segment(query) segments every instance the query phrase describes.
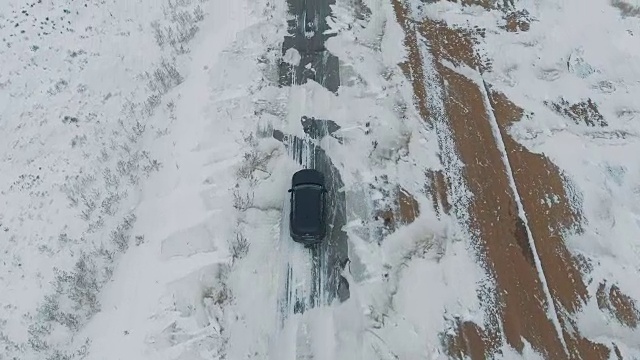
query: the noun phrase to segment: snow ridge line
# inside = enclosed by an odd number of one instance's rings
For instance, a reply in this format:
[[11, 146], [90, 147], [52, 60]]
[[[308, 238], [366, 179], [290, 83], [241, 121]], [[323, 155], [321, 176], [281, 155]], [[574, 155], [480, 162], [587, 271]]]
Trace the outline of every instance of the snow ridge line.
[[479, 86], [480, 90], [483, 95], [483, 101], [487, 109], [487, 113], [495, 140], [503, 159], [503, 162], [506, 168], [509, 185], [513, 192], [518, 212], [518, 217], [522, 220], [527, 233], [528, 240], [533, 254], [535, 266], [543, 286], [543, 289], [549, 305], [547, 312], [547, 316], [551, 319], [553, 323], [566, 355], [569, 356], [568, 347], [566, 343], [558, 316], [554, 301], [550, 292], [544, 271], [538, 254], [533, 235], [531, 231], [525, 211], [513, 176], [513, 172], [509, 161], [505, 145], [495, 116], [495, 112], [491, 104], [488, 86], [481, 73], [480, 77], [483, 86]]

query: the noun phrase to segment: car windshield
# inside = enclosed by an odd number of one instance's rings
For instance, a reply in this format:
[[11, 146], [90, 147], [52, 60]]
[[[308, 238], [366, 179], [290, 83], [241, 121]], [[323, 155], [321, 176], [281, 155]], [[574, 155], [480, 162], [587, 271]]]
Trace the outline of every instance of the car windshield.
[[322, 203], [322, 187], [318, 185], [308, 184], [297, 186], [295, 190], [294, 207], [293, 211], [294, 217], [294, 225], [297, 231], [305, 233], [314, 233], [320, 230], [322, 219], [322, 213], [321, 209]]

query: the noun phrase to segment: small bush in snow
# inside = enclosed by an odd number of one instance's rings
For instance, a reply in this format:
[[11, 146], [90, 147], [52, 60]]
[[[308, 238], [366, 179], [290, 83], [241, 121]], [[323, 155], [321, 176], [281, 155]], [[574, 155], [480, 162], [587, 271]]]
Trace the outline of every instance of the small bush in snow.
[[28, 329], [28, 333], [29, 337], [28, 342], [29, 346], [34, 350], [38, 352], [43, 352], [49, 350], [50, 346], [45, 339], [46, 336], [51, 333], [51, 329], [52, 327], [50, 322], [37, 322], [30, 325]]
[[176, 62], [169, 62], [165, 59], [163, 59], [160, 66], [151, 74], [145, 73], [148, 80], [148, 86], [151, 91], [158, 94], [163, 95], [167, 93], [176, 86], [182, 83], [184, 79], [177, 69], [175, 63]]
[[254, 202], [254, 198], [255, 196], [253, 192], [249, 193], [242, 193], [237, 186], [233, 191], [233, 205], [236, 210], [241, 211], [245, 211], [253, 206]]
[[[93, 258], [83, 251], [77, 260], [73, 269], [71, 272], [55, 269], [53, 270], [56, 274], [55, 287], [56, 293], [65, 296], [72, 301], [72, 309], [78, 313], [86, 320], [101, 309], [97, 297], [98, 293], [100, 289], [98, 277], [98, 271]], [[73, 321], [69, 320], [72, 325], [71, 329], [76, 330], [81, 322], [77, 317]]]
[[71, 360], [73, 359], [73, 355], [55, 348], [51, 355], [47, 356], [46, 360]]
[[122, 223], [114, 230], [111, 232], [110, 237], [111, 242], [115, 245], [117, 250], [120, 252], [124, 252], [128, 249], [129, 245], [130, 236], [129, 231], [132, 227], [137, 217], [133, 214], [129, 214], [124, 218]]
[[235, 239], [231, 240], [229, 245], [233, 263], [237, 260], [241, 259], [247, 255], [249, 248], [249, 243], [245, 235], [241, 231], [237, 231], [235, 235]]
[[127, 177], [130, 184], [134, 185], [138, 183], [138, 178], [137, 171], [139, 167], [139, 154], [136, 152], [131, 152], [126, 159], [117, 160], [116, 167], [117, 172], [120, 177]]
[[153, 114], [155, 109], [159, 106], [162, 100], [162, 96], [159, 94], [151, 94], [147, 99], [145, 103], [145, 114], [149, 116]]
[[166, 39], [162, 26], [159, 21], [155, 20], [150, 24], [153, 30], [156, 43], [160, 48], [163, 48], [165, 44], [166, 40]]
[[208, 288], [204, 290], [203, 296], [203, 300], [210, 299], [214, 305], [220, 306], [224, 305], [228, 303], [232, 300], [232, 294], [230, 289], [225, 281], [221, 281], [214, 286]]
[[72, 207], [77, 207], [79, 204], [82, 196], [89, 187], [94, 183], [96, 179], [93, 175], [90, 174], [85, 176], [77, 177], [74, 179], [70, 177], [65, 178], [66, 183], [62, 187], [62, 191], [67, 197]]
[[107, 168], [103, 170], [103, 178], [105, 186], [110, 190], [114, 191], [118, 189], [118, 187], [120, 184], [120, 180], [117, 175], [113, 173], [111, 169]]
[[270, 157], [269, 155], [259, 151], [254, 148], [247, 152], [243, 155], [244, 159], [240, 167], [236, 172], [236, 176], [240, 179], [252, 179], [255, 171], [259, 171], [263, 172], [268, 173], [266, 166], [266, 164]]
[[103, 243], [96, 249], [95, 253], [107, 263], [109, 264], [114, 262], [116, 256], [116, 252], [106, 247], [104, 243]]
[[122, 197], [121, 194], [117, 193], [109, 193], [109, 195], [102, 200], [101, 207], [103, 213], [110, 216], [116, 215], [115, 214], [117, 210], [117, 206]]
[[92, 189], [89, 193], [85, 192], [80, 193], [80, 199], [82, 200], [83, 208], [81, 212], [81, 218], [86, 221], [90, 221], [91, 217], [97, 206], [97, 202], [100, 197], [100, 191], [96, 189]]
[[142, 168], [146, 176], [147, 175], [148, 176], [153, 172], [159, 171], [162, 166], [162, 163], [155, 159], [152, 159], [148, 151], [143, 151], [141, 152], [142, 158], [146, 159], [146, 163], [144, 163]]
[[60, 79], [47, 91], [50, 96], [52, 96], [56, 95], [60, 93], [68, 88], [68, 82], [64, 79]]
[[[4, 349], [8, 351], [10, 353], [24, 353], [24, 347], [22, 344], [22, 346], [11, 340], [8, 335], [7, 336], [4, 332], [0, 331], [0, 342], [5, 344]], [[13, 360], [17, 359], [14, 356]]]
[[203, 20], [205, 15], [200, 5], [191, 6], [191, 1], [177, 1], [173, 2], [169, 1], [164, 9], [165, 20], [169, 23], [164, 25], [159, 21], [152, 22], [151, 25], [157, 45], [162, 49], [168, 44], [174, 52], [178, 54], [183, 54], [189, 51], [187, 44], [194, 38], [199, 29], [197, 23]]
[[69, 236], [65, 233], [61, 233], [58, 237], [58, 241], [61, 245], [65, 245], [68, 244], [73, 241], [73, 240], [69, 238]]
[[146, 242], [145, 241], [144, 235], [136, 235], [135, 238], [135, 245], [138, 246], [139, 246]]
[[82, 136], [77, 135], [71, 140], [71, 144], [72, 148], [75, 148], [77, 146], [81, 146], [85, 145], [87, 141], [87, 137], [86, 135], [82, 135]]
[[104, 218], [102, 215], [98, 215], [96, 219], [88, 223], [87, 230], [88, 233], [92, 233], [100, 229], [104, 226]]

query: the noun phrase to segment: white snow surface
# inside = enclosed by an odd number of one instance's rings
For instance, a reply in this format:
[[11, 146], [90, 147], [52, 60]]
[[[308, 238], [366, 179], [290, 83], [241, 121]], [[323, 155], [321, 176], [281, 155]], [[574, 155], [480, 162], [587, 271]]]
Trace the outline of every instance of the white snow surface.
[[[0, 69], [0, 157], [0, 249], [4, 255], [0, 271], [0, 359], [304, 359], [444, 359], [439, 337], [458, 319], [483, 322], [477, 293], [487, 279], [466, 241], [468, 232], [446, 217], [438, 220], [424, 191], [424, 168], [438, 168], [436, 139], [412, 107], [412, 88], [396, 66], [403, 58], [402, 33], [388, 1], [364, 0], [371, 14], [358, 20], [351, 0], [337, 0], [330, 23], [336, 35], [326, 45], [340, 60], [341, 89], [336, 96], [314, 82], [286, 88], [277, 87], [277, 61], [286, 27], [285, 0], [219, 0], [62, 2], [5, 0], [0, 16], [3, 65]], [[487, 35], [495, 71], [484, 76], [526, 109], [535, 109], [537, 115], [513, 127], [513, 132], [529, 149], [545, 153], [564, 169], [583, 197], [588, 232], [571, 241], [571, 249], [599, 261], [591, 274], [596, 283], [607, 278], [636, 300], [640, 249], [634, 236], [640, 229], [638, 177], [640, 169], [630, 154], [640, 153], [638, 135], [639, 47], [630, 46], [640, 34], [638, 19], [620, 18], [617, 10], [600, 3], [586, 9], [573, 0], [548, 8], [526, 0], [519, 4], [544, 21], [525, 34]], [[346, 187], [350, 263], [344, 274], [350, 285], [350, 300], [290, 316], [280, 329], [278, 303], [286, 262], [307, 261], [280, 226], [290, 176], [298, 167], [278, 141], [260, 136], [261, 130], [272, 128], [302, 136], [301, 115], [330, 119], [342, 127], [343, 145], [328, 137], [320, 142], [341, 173]], [[420, 218], [381, 240], [373, 206], [383, 200], [382, 190], [396, 184], [408, 190], [420, 202]], [[568, 123], [541, 105], [541, 100], [562, 95], [570, 100], [591, 96], [611, 126], [599, 132]], [[638, 332], [618, 326], [589, 303], [578, 322], [597, 340], [621, 340], [621, 352], [638, 355]], [[487, 25], [495, 14], [470, 14], [447, 2], [423, 10], [451, 21], [471, 21]], [[571, 7], [594, 13], [609, 32], [600, 32]], [[574, 75], [563, 67], [571, 53], [581, 57]], [[299, 54], [290, 51], [286, 61], [299, 62]], [[537, 356], [526, 346], [525, 359]], [[504, 358], [517, 356], [505, 349]], [[565, 22], [575, 27], [567, 33]], [[380, 183], [383, 174], [390, 185]]]

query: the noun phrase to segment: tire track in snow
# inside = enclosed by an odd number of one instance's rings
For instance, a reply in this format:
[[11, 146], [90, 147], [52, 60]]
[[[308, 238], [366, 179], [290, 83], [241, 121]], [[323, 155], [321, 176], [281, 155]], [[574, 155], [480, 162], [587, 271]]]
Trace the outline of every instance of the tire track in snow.
[[[276, 129], [272, 136], [284, 144], [289, 155], [303, 168], [313, 168], [325, 173], [328, 193], [326, 223], [328, 227], [325, 240], [319, 245], [309, 248], [294, 242], [289, 235], [289, 198], [284, 199], [279, 250], [286, 256], [282, 271], [284, 282], [278, 303], [280, 315], [280, 326], [276, 342], [285, 349], [277, 349], [280, 358], [314, 358], [308, 326], [302, 314], [309, 309], [330, 304], [336, 299], [343, 301], [349, 298], [348, 282], [340, 275], [348, 260], [347, 235], [342, 229], [346, 222], [346, 209], [345, 194], [339, 191], [344, 186], [339, 172], [324, 151], [316, 144], [315, 139], [329, 134], [329, 125], [337, 127], [334, 122], [311, 119], [320, 126], [308, 126], [310, 119], [303, 116], [301, 120], [308, 137], [302, 138], [285, 134]], [[280, 86], [302, 85], [311, 79], [335, 93], [340, 85], [338, 59], [324, 48], [324, 43], [329, 35], [323, 35], [329, 27], [325, 20], [330, 13], [330, 6], [335, 0], [314, 1], [302, 0], [288, 0], [289, 12], [292, 16], [288, 23], [288, 35], [284, 39], [282, 51], [283, 58], [288, 58], [291, 52], [297, 52], [295, 61], [281, 61], [279, 69]]]

